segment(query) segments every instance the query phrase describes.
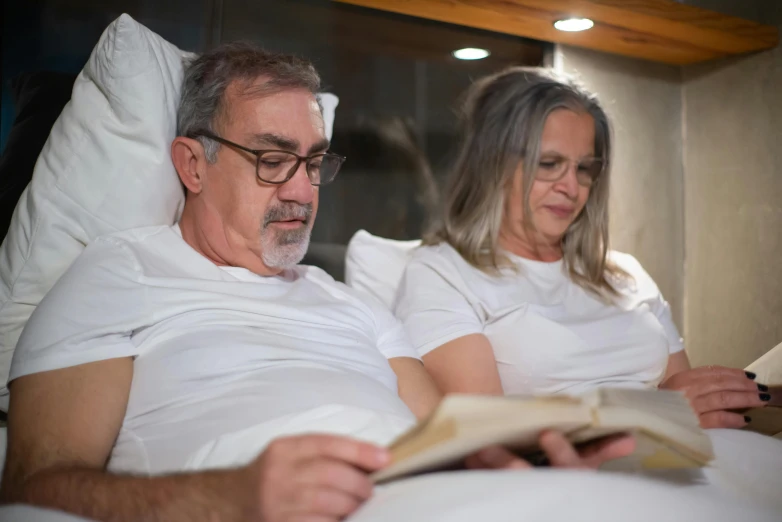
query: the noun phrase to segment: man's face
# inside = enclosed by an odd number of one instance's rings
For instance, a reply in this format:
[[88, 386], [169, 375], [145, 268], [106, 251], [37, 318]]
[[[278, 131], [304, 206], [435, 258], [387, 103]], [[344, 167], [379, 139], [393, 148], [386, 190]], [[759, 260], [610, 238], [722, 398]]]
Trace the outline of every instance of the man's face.
[[[306, 172], [306, 165], [302, 162], [291, 179], [282, 185], [266, 184], [256, 176], [256, 157], [252, 154], [223, 144], [214, 164], [208, 165], [201, 195], [204, 199], [207, 219], [201, 220], [200, 225], [217, 255], [228, 264], [247, 268], [263, 275], [273, 274], [298, 263], [306, 252], [318, 205], [318, 188], [312, 186]], [[305, 156], [327, 151], [328, 146], [321, 112], [314, 96], [305, 89], [289, 90], [261, 97], [243, 95], [235, 83], [226, 90], [226, 108], [214, 129], [220, 137], [251, 149], [282, 150]]]

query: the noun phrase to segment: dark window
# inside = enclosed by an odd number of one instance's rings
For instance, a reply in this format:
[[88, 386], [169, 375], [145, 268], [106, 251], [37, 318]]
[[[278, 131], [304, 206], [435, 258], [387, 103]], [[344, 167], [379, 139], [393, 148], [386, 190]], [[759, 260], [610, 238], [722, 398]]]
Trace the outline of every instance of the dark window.
[[[45, 0], [4, 3], [2, 79], [7, 80], [20, 72], [45, 69], [78, 73], [105, 26], [124, 11], [180, 47], [199, 52], [222, 41], [249, 39], [273, 50], [296, 53], [312, 60], [320, 71], [325, 89], [340, 97], [331, 149], [348, 158], [337, 180], [321, 190], [319, 214], [312, 241], [344, 243], [361, 227], [375, 234], [398, 239], [417, 238], [437, 202], [437, 190], [456, 148], [455, 115], [460, 96], [472, 80], [509, 65], [541, 65], [545, 44], [526, 39], [378, 11], [325, 0]], [[475, 61], [459, 61], [450, 53], [465, 46], [489, 49], [490, 57]], [[2, 140], [13, 119], [13, 107], [4, 84]]]

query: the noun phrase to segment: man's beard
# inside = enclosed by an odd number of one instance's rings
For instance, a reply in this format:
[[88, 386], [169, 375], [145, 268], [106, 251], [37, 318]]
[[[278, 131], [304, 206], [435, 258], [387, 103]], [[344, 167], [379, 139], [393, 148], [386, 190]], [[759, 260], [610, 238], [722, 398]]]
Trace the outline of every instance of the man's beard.
[[[267, 209], [262, 223], [261, 234], [262, 260], [267, 267], [274, 268], [289, 268], [299, 263], [306, 253], [309, 244], [312, 225], [312, 204], [301, 205], [294, 203], [283, 203]], [[303, 218], [303, 226], [290, 230], [271, 228], [272, 222]]]

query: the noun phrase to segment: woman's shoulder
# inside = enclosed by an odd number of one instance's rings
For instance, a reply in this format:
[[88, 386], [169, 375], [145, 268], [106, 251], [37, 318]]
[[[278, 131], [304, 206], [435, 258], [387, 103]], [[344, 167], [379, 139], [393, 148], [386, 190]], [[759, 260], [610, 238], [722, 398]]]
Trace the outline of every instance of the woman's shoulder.
[[458, 256], [458, 252], [448, 243], [442, 240], [442, 242], [431, 244], [423, 244], [415, 249], [411, 257], [411, 262], [425, 263], [432, 262], [445, 261], [452, 262], [454, 253]]
[[484, 276], [483, 272], [466, 261], [454, 247], [445, 241], [435, 244], [423, 245], [415, 249], [406, 268], [406, 275], [408, 282], [424, 284], [430, 286], [439, 282], [457, 288], [470, 287], [476, 285]]
[[455, 248], [447, 242], [444, 241], [436, 244], [423, 245], [415, 249], [411, 257], [408, 267], [426, 267], [439, 273], [471, 273], [480, 271], [465, 260]]
[[607, 254], [607, 259], [616, 266], [632, 275], [634, 272], [644, 271], [639, 261], [631, 254], [614, 250], [610, 250]]
[[659, 290], [655, 282], [635, 257], [630, 254], [611, 250], [608, 254], [608, 260], [630, 277], [618, 277], [614, 284], [615, 288], [622, 293], [638, 293], [646, 295], [651, 294], [655, 295], [659, 294]]

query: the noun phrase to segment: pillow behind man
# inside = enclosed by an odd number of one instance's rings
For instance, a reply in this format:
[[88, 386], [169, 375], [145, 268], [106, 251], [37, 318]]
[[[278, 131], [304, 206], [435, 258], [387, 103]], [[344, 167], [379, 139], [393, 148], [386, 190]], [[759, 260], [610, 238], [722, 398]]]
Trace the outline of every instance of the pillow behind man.
[[122, 15], [107, 28], [75, 82], [71, 99], [56, 122], [36, 164], [31, 183], [21, 196], [0, 251], [0, 409], [6, 410], [8, 405], [7, 377], [14, 349], [25, 323], [42, 298], [92, 239], [108, 233], [150, 225], [173, 224], [184, 202], [184, 193], [170, 159], [169, 145], [176, 134], [176, 114], [184, 67], [191, 57], [133, 20], [129, 15]]

